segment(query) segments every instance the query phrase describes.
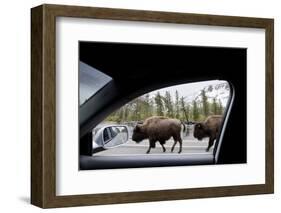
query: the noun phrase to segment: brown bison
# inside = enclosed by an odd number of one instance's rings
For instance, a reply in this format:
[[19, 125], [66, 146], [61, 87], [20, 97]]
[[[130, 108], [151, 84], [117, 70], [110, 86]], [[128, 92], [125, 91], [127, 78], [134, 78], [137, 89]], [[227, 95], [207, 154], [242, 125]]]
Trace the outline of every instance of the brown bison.
[[[135, 127], [133, 131], [132, 140], [136, 141], [138, 143], [145, 139], [149, 139], [149, 147], [146, 153], [148, 154], [150, 152], [151, 148], [155, 148], [155, 145], [158, 140], [161, 145], [164, 153], [166, 150], [164, 146], [164, 145], [166, 141], [173, 137], [174, 141], [174, 143], [172, 147], [171, 152], [173, 152], [175, 146], [179, 141], [180, 146], [178, 154], [179, 153], [183, 150], [182, 149], [181, 128], [181, 126], [182, 122], [177, 119], [172, 119], [161, 116], [153, 116], [148, 118], [142, 123], [144, 124], [139, 124]], [[185, 127], [183, 123], [184, 128], [184, 132], [185, 131]]]
[[207, 118], [204, 122], [203, 122], [195, 124], [194, 129], [194, 137], [198, 139], [199, 140], [201, 140], [206, 137], [209, 137], [209, 141], [208, 146], [206, 150], [207, 152], [211, 148], [213, 144], [215, 139], [217, 138], [220, 131], [220, 128], [222, 120], [222, 116], [220, 115], [213, 115], [208, 117]]

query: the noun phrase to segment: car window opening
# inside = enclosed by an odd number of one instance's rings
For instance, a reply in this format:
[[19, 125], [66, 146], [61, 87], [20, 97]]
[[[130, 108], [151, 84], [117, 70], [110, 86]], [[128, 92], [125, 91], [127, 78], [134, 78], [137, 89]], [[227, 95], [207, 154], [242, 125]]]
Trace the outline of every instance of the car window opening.
[[[93, 139], [99, 128], [114, 125], [123, 125], [127, 127], [128, 131], [128, 142], [113, 149], [106, 149], [101, 152], [95, 152], [93, 156], [106, 156], [139, 155], [145, 154], [156, 155], [169, 155], [179, 153], [183, 155], [197, 155], [212, 154], [220, 135], [225, 113], [228, 107], [231, 94], [230, 84], [226, 81], [220, 80], [211, 80], [177, 85], [156, 90], [142, 95], [129, 102], [110, 114], [98, 125], [93, 130]], [[115, 137], [120, 133], [114, 131], [114, 127], [104, 130], [104, 135], [105, 145], [108, 141], [107, 136], [110, 140]], [[95, 148], [97, 143], [93, 141]], [[177, 127], [181, 131], [177, 132]], [[152, 129], [156, 129], [154, 133]], [[154, 137], [154, 140], [149, 140]]]

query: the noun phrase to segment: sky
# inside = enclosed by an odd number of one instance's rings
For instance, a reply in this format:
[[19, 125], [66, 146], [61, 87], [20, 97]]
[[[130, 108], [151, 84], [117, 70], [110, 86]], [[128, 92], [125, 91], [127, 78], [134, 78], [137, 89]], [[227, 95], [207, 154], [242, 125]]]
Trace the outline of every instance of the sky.
[[165, 91], [169, 91], [174, 101], [176, 89], [178, 91], [179, 95], [179, 97], [184, 96], [184, 97], [194, 95], [194, 94], [199, 92], [200, 91], [204, 88], [210, 85], [215, 85], [220, 84], [225, 82], [226, 81], [217, 80], [213, 80], [209, 81], [204, 81], [200, 82], [183, 84], [169, 87], [163, 88], [159, 90], [156, 90], [152, 92], [149, 94], [153, 96], [159, 91], [161, 95], [165, 95]]

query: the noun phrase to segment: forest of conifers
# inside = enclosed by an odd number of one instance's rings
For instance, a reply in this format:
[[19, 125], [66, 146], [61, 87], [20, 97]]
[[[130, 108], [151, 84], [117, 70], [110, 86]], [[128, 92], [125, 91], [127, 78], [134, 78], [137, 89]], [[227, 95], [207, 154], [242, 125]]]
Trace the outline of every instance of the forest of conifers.
[[124, 122], [138, 121], [142, 121], [149, 117], [154, 115], [163, 116], [180, 119], [182, 121], [192, 121], [196, 122], [206, 120], [204, 119], [210, 115], [220, 115], [224, 113], [225, 108], [222, 104], [220, 99], [214, 98], [208, 98], [204, 89], [200, 93], [201, 98], [197, 98], [191, 101], [186, 101], [186, 98], [184, 96], [180, 96], [178, 90], [172, 95], [170, 91], [166, 90], [162, 96], [159, 91], [155, 94], [152, 95], [148, 93], [135, 99], [128, 103], [123, 106], [106, 118], [106, 121], [121, 123]]

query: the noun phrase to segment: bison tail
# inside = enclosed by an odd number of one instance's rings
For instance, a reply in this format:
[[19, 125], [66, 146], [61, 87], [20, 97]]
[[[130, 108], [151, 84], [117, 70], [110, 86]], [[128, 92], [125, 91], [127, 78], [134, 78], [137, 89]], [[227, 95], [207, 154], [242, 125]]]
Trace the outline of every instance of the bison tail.
[[187, 131], [186, 130], [186, 127], [184, 123], [184, 122], [181, 121], [181, 123], [183, 126], [183, 132]]

